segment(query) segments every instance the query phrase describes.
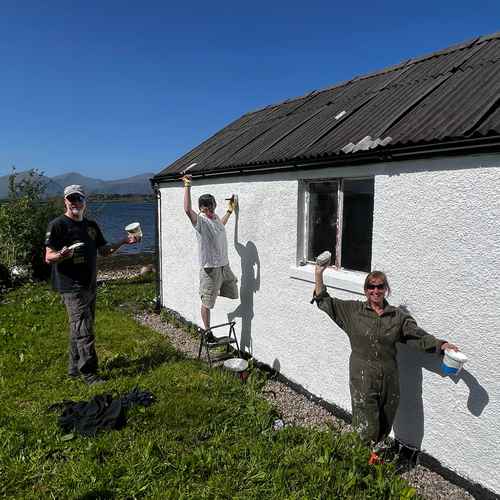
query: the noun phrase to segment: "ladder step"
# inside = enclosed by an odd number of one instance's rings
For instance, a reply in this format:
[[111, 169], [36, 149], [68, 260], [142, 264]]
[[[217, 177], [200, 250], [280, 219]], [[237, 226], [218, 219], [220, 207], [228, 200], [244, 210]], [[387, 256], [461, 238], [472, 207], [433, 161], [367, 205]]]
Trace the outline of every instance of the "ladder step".
[[236, 343], [236, 339], [229, 337], [220, 337], [213, 341], [208, 341], [206, 342], [209, 348], [210, 347], [214, 347], [231, 344]]

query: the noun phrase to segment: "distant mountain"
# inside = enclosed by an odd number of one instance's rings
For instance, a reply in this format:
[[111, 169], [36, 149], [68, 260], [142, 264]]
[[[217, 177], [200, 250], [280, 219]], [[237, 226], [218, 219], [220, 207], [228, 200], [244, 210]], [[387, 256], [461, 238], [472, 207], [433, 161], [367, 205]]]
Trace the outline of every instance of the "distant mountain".
[[[38, 176], [46, 185], [46, 194], [50, 196], [62, 194], [65, 186], [72, 184], [79, 184], [83, 186], [88, 194], [127, 194], [146, 195], [152, 193], [149, 179], [155, 175], [151, 172], [122, 179], [108, 181], [84, 176], [76, 172], [72, 172], [52, 177]], [[8, 196], [9, 175], [0, 177], [0, 199]], [[22, 180], [28, 176], [28, 172], [17, 172], [17, 179]]]
[[68, 173], [51, 178], [63, 187], [72, 184], [81, 184], [89, 193], [98, 194], [151, 194], [151, 188], [149, 180], [155, 173], [146, 173], [122, 179], [105, 181], [104, 180], [87, 177], [75, 172]]
[[63, 188], [66, 186], [73, 184], [78, 184], [83, 186], [90, 192], [108, 192], [101, 190], [105, 189], [106, 182], [102, 180], [93, 178], [87, 177], [75, 172], [68, 173], [52, 177], [52, 180], [58, 183]]
[[121, 179], [109, 181], [105, 181], [106, 184], [102, 191], [99, 192], [111, 194], [151, 194], [152, 191], [149, 179], [155, 175], [155, 174], [151, 172], [149, 173], [143, 174]]

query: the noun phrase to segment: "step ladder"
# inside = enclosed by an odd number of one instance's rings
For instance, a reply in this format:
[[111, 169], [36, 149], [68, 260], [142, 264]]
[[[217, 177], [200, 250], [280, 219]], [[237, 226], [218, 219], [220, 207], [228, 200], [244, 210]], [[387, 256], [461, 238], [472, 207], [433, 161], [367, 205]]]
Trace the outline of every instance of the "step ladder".
[[[209, 365], [212, 368], [212, 362], [224, 360], [239, 355], [239, 347], [235, 331], [235, 321], [212, 326], [207, 330], [201, 329], [199, 330], [200, 336], [200, 343], [198, 355], [198, 359], [200, 358], [203, 348], [205, 349]], [[214, 336], [213, 330], [223, 327], [228, 327], [228, 333], [226, 336], [218, 337]], [[225, 352], [210, 356], [210, 350], [222, 347], [225, 346]], [[235, 344], [236, 348], [230, 351], [230, 347]]]

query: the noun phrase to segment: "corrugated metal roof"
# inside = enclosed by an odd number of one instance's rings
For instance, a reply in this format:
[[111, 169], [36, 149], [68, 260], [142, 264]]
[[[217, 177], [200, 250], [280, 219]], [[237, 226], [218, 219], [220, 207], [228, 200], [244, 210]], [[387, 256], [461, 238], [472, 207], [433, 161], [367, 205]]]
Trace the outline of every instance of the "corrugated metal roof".
[[198, 163], [190, 169], [190, 174], [221, 173], [239, 168], [257, 169], [272, 165], [332, 159], [347, 154], [353, 157], [362, 153], [363, 147], [386, 151], [418, 145], [433, 147], [451, 141], [500, 136], [500, 32], [469, 41], [371, 74], [355, 78], [337, 85], [249, 113], [234, 121], [159, 173], [154, 179], [177, 177], [189, 164]]

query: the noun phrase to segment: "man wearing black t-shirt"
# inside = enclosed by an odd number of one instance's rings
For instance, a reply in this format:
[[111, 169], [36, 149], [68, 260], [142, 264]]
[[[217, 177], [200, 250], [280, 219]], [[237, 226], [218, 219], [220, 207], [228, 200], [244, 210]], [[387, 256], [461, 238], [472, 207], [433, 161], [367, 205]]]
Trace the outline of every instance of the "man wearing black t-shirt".
[[70, 328], [69, 337], [69, 360], [68, 375], [75, 378], [81, 374], [89, 385], [102, 382], [97, 373], [98, 363], [95, 347], [94, 327], [96, 292], [96, 262], [97, 254], [104, 256], [110, 255], [124, 244], [132, 244], [136, 242], [136, 238], [132, 236], [113, 244], [108, 244], [96, 222], [86, 219], [84, 213], [86, 206], [86, 196], [82, 186], [78, 185], [66, 186], [64, 191], [65, 213], [50, 222], [47, 231], [45, 260], [52, 265], [52, 282], [55, 289], [60, 292], [68, 313]]

